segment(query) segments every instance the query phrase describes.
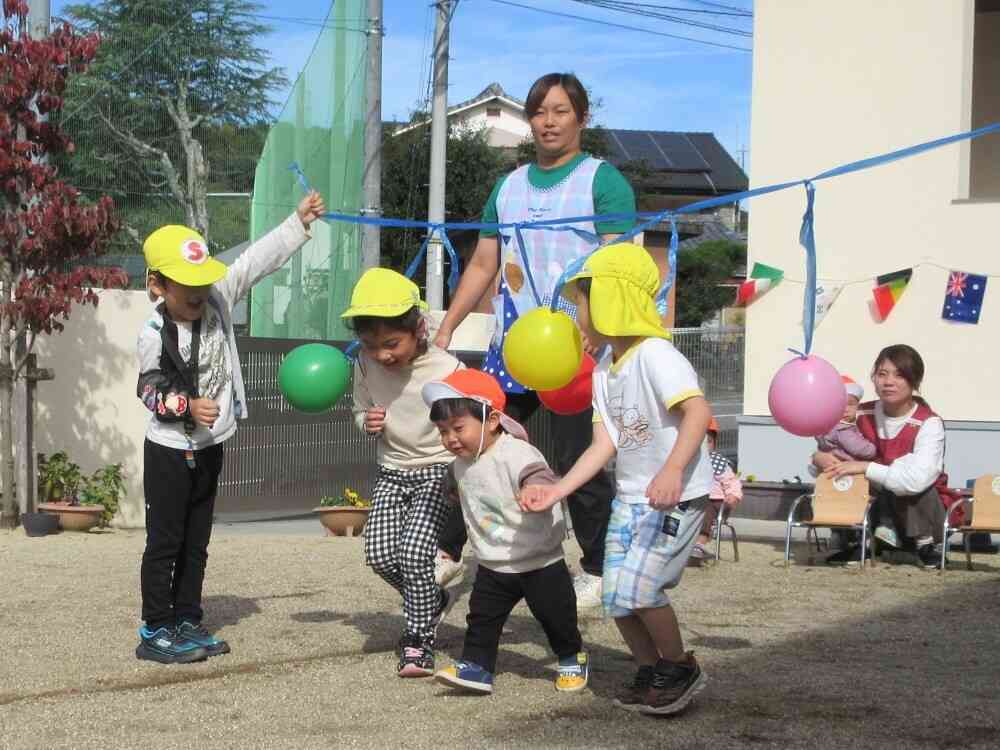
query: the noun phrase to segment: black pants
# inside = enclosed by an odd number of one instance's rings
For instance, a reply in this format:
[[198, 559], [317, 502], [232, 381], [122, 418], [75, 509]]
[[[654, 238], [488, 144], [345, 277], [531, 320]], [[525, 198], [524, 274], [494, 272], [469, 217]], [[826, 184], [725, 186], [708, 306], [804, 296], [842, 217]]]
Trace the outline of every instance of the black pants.
[[[613, 478], [603, 469], [568, 498], [568, 508], [575, 536], [583, 553], [580, 563], [585, 572], [601, 577], [603, 569], [605, 541], [615, 489]], [[565, 475], [591, 443], [593, 433], [592, 410], [588, 408], [580, 414], [565, 416], [545, 411], [545, 417], [549, 419], [554, 443], [553, 468], [559, 475]], [[454, 506], [439, 541], [439, 547], [456, 560], [460, 560], [467, 536], [460, 506]], [[506, 413], [523, 424], [535, 413], [540, 403], [534, 391], [523, 394], [508, 394]]]
[[477, 664], [492, 673], [496, 672], [496, 664], [499, 642], [503, 627], [511, 611], [521, 599], [525, 599], [532, 614], [542, 626], [552, 648], [558, 658], [573, 656], [582, 650], [582, 640], [577, 624], [576, 600], [569, 571], [563, 560], [544, 568], [520, 574], [501, 573], [479, 566], [469, 601], [469, 610], [462, 659]]
[[221, 444], [195, 452], [195, 468], [190, 468], [185, 460], [183, 450], [165, 447], [147, 440], [144, 446], [144, 490], [146, 506], [146, 544], [141, 566], [142, 618], [150, 629], [173, 625], [185, 619], [200, 622], [203, 615], [201, 606], [202, 588], [212, 527], [215, 497], [223, 462], [223, 448]]

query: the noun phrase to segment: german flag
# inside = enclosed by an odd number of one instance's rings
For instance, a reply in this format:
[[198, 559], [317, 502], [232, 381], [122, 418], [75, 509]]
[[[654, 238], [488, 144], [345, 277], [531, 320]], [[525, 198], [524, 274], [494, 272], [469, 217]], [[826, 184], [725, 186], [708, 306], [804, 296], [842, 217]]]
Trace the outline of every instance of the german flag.
[[913, 273], [913, 269], [909, 268], [876, 277], [876, 285], [873, 290], [875, 308], [880, 320], [884, 321], [900, 298], [909, 283]]

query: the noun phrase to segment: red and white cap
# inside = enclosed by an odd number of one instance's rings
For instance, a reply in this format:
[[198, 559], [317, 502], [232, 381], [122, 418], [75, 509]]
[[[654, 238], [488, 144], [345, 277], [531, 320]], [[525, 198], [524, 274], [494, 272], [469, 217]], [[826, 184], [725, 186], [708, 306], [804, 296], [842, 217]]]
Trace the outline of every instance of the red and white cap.
[[860, 401], [864, 395], [864, 388], [851, 378], [852, 377], [846, 375], [842, 375], [844, 386], [848, 396], [853, 396]]
[[504, 413], [506, 397], [497, 380], [483, 371], [471, 369], [458, 369], [441, 381], [432, 381], [422, 387], [422, 398], [429, 407], [435, 402], [443, 399], [466, 398], [471, 399], [486, 405], [499, 414], [501, 425], [507, 433], [516, 438], [528, 441], [528, 434], [521, 424]]

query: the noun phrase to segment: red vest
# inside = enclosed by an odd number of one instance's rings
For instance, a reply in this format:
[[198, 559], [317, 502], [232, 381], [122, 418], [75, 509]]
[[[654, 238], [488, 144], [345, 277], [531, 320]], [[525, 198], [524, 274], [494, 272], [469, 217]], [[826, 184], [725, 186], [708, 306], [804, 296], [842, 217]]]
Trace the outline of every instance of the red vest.
[[[876, 401], [859, 404], [856, 422], [858, 429], [865, 438], [875, 445], [877, 451], [875, 462], [888, 466], [902, 456], [912, 453], [917, 435], [924, 422], [929, 418], [937, 416], [925, 403], [919, 401], [915, 411], [907, 420], [903, 427], [894, 438], [886, 439], [879, 437], [874, 414]], [[948, 475], [942, 472], [932, 486], [937, 490], [945, 509], [949, 509], [960, 496], [957, 492], [948, 487]], [[952, 524], [961, 523], [963, 506], [959, 504], [952, 516]]]

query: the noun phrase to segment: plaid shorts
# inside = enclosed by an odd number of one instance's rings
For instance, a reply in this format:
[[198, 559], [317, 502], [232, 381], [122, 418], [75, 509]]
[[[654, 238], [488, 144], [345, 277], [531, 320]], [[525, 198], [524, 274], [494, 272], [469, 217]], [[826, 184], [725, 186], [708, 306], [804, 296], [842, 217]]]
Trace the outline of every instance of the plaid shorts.
[[704, 496], [681, 503], [669, 511], [657, 510], [645, 503], [626, 503], [617, 498], [613, 501], [605, 548], [602, 603], [608, 615], [614, 617], [630, 616], [636, 609], [663, 607], [671, 602], [664, 591], [678, 584], [702, 526], [708, 498]]

